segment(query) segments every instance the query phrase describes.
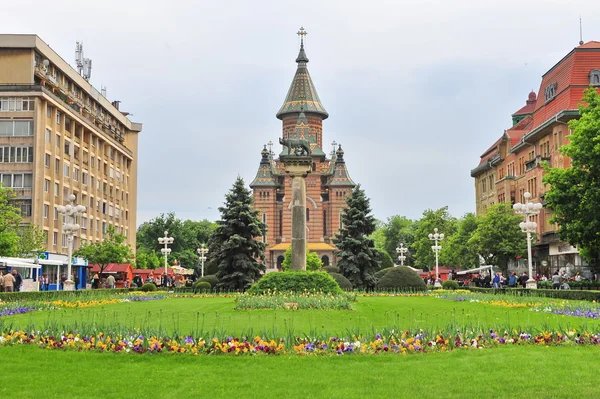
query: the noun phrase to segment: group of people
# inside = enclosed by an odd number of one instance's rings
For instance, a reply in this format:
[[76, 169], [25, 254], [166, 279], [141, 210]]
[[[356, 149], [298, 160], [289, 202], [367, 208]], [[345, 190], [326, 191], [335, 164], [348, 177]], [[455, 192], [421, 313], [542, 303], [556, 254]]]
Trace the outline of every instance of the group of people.
[[16, 270], [12, 270], [12, 272], [4, 275], [0, 274], [0, 292], [16, 292], [20, 291], [23, 284], [23, 278], [21, 274]]

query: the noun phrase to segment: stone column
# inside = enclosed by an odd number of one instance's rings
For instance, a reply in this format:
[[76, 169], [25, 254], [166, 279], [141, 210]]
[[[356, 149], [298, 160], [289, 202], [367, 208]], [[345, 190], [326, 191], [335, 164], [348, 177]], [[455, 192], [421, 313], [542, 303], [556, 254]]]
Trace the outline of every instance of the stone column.
[[289, 174], [292, 179], [292, 191], [291, 208], [292, 212], [291, 263], [291, 270], [306, 270], [306, 177], [311, 170], [312, 160], [310, 156], [295, 156], [284, 156], [280, 157], [284, 164], [284, 171]]
[[292, 175], [292, 216], [291, 243], [292, 247], [291, 256], [291, 266], [292, 270], [306, 270], [306, 186], [305, 177], [301, 175]]

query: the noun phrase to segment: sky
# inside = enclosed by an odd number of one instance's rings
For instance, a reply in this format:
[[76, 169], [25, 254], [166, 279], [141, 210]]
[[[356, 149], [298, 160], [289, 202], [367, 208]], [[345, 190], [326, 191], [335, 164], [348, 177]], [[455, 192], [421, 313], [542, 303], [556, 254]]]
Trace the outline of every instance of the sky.
[[330, 115], [323, 125], [323, 143], [341, 142], [350, 176], [366, 190], [375, 217], [383, 221], [396, 214], [418, 219], [425, 210], [446, 206], [456, 218], [475, 210], [474, 182], [469, 171], [478, 165], [480, 155], [511, 125], [511, 114], [523, 106], [531, 89], [538, 93], [542, 75], [578, 44], [580, 14], [583, 21], [583, 41], [600, 40], [600, 3], [588, 1], [440, 0], [407, 1], [393, 0], [306, 0], [299, 2], [256, 0], [172, 0], [164, 3], [141, 0], [86, 2], [68, 0], [42, 1], [23, 0], [3, 3], [0, 33], [35, 33], [73, 66], [75, 41], [83, 41], [85, 57], [93, 59], [91, 83], [98, 89], [106, 85], [108, 100], [121, 100], [120, 109], [131, 113], [131, 121], [144, 123], [139, 138], [138, 225], [163, 213], [174, 211], [179, 218], [217, 220], [225, 195], [239, 174], [249, 184], [256, 174], [263, 144], [281, 137], [281, 122], [275, 116], [284, 100], [295, 72], [299, 41], [296, 33], [302, 25], [308, 33], [305, 42], [309, 70], [323, 105]]

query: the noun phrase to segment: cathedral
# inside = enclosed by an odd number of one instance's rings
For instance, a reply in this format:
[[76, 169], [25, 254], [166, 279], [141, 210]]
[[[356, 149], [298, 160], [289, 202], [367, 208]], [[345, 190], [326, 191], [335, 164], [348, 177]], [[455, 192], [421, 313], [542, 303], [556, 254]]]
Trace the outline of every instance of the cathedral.
[[[332, 142], [333, 150], [329, 155], [325, 153], [323, 145], [323, 122], [329, 115], [321, 103], [307, 68], [309, 60], [305, 54], [303, 39], [307, 32], [302, 29], [298, 33], [301, 38], [300, 51], [296, 59], [297, 69], [286, 97], [282, 106], [275, 116], [282, 121], [282, 138], [287, 139], [303, 139], [310, 143], [312, 162], [312, 170], [306, 178], [306, 235], [307, 249], [318, 254], [324, 265], [335, 265], [336, 261], [333, 240], [341, 225], [341, 213], [347, 204], [345, 200], [355, 185], [348, 174], [341, 145]], [[261, 159], [256, 176], [250, 185], [253, 192], [255, 209], [259, 211], [263, 222], [268, 226], [264, 236], [259, 238], [268, 245], [266, 251], [266, 266], [269, 271], [281, 269], [285, 251], [291, 246], [291, 178], [284, 171], [282, 161], [265, 145], [261, 153]], [[288, 149], [284, 146], [280, 156], [287, 154]]]

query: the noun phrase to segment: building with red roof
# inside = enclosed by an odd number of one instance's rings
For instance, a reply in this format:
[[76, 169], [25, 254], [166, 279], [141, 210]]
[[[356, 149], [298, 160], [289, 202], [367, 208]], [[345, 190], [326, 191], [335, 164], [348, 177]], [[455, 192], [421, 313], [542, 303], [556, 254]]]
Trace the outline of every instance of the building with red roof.
[[[529, 94], [526, 104], [512, 115], [513, 126], [504, 133], [480, 158], [479, 165], [471, 171], [471, 176], [475, 179], [476, 197], [476, 214], [484, 215], [488, 207], [497, 203], [505, 202], [509, 203], [524, 202], [524, 192], [532, 193], [531, 200], [543, 202], [545, 193], [548, 188], [543, 185], [542, 180], [545, 173], [543, 167], [545, 161], [552, 167], [566, 168], [570, 166], [570, 159], [557, 150], [568, 142], [569, 129], [568, 122], [579, 117], [578, 107], [584, 95], [584, 90], [591, 85], [600, 87], [600, 42], [590, 41], [575, 48], [544, 74], [537, 95], [534, 91]], [[560, 240], [557, 233], [558, 226], [550, 223], [552, 212], [545, 208], [531, 219], [538, 224], [537, 238], [534, 250], [534, 265], [540, 266], [536, 272], [545, 273], [563, 267], [568, 263], [574, 266], [586, 266], [576, 248]]]
[[[131, 264], [117, 264], [111, 263], [103, 269], [101, 278], [105, 278], [109, 275], [114, 275], [116, 282], [116, 288], [124, 288], [124, 283], [127, 279], [131, 283], [133, 276], [133, 269]], [[98, 264], [91, 265], [91, 275], [96, 274], [96, 273], [100, 274], [101, 268]]]

